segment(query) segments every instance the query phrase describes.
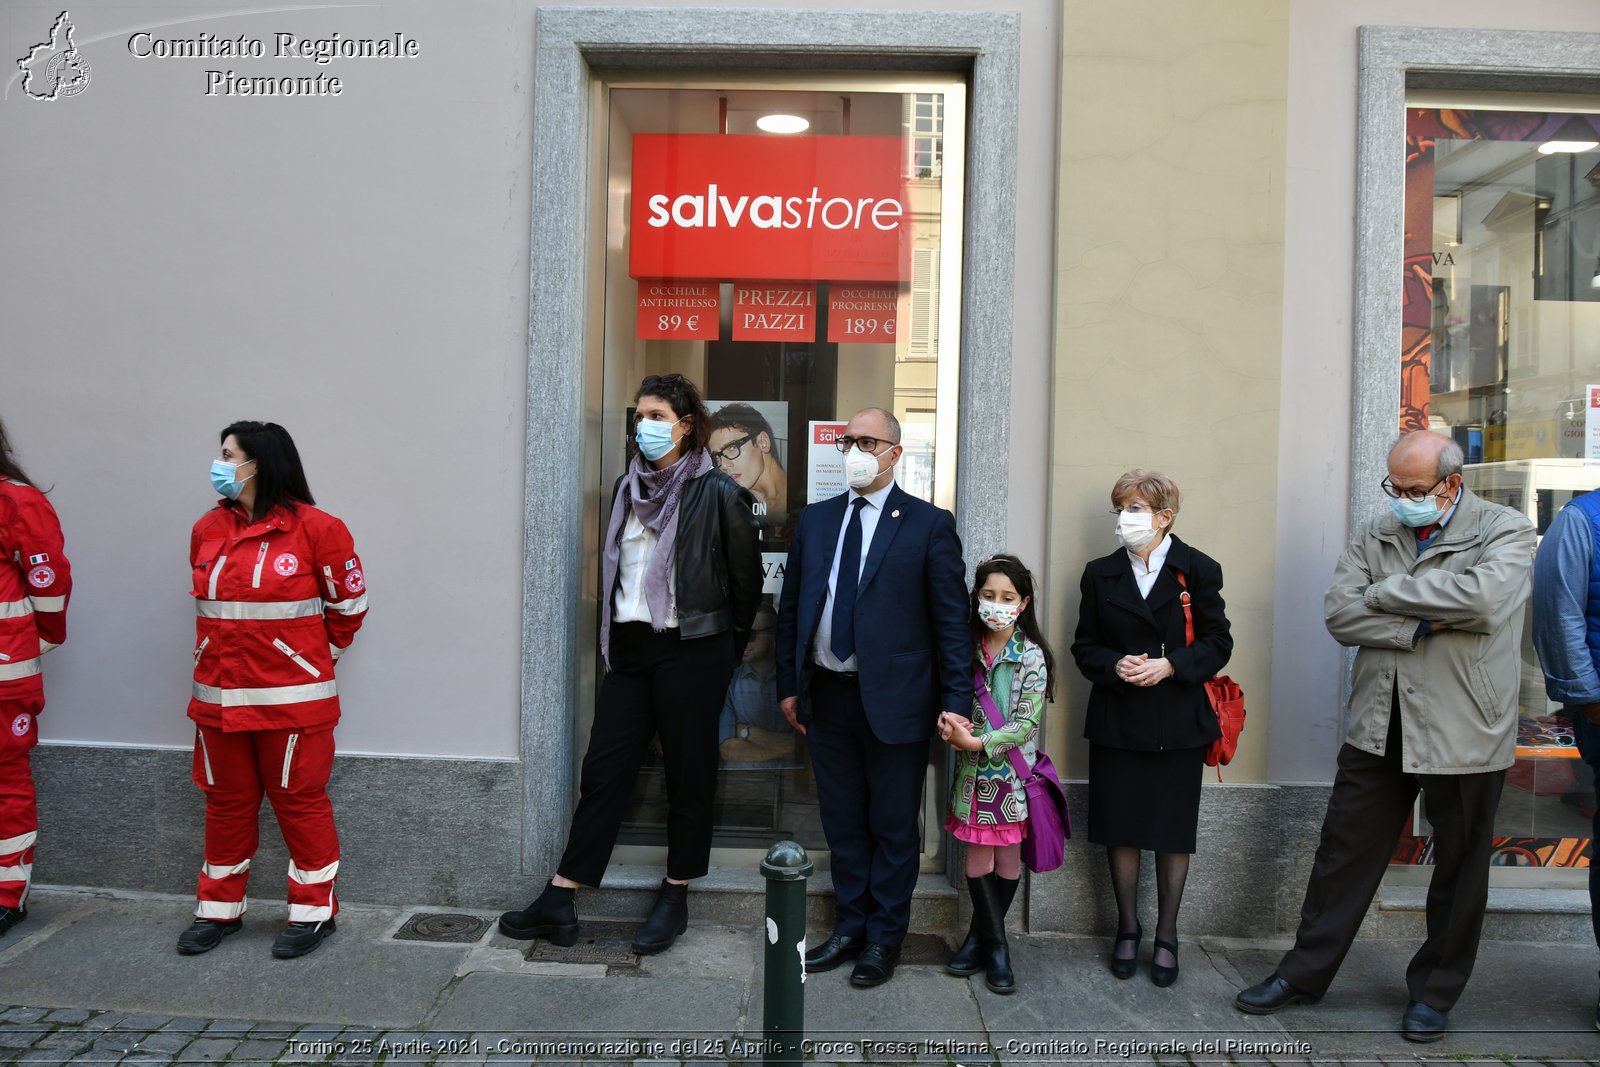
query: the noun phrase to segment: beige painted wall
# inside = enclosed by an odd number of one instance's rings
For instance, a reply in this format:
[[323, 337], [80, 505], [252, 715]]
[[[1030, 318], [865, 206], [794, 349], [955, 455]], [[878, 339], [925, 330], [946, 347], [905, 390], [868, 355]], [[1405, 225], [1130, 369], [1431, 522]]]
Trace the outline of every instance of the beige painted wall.
[[1107, 492], [1117, 476], [1131, 466], [1156, 467], [1174, 477], [1185, 495], [1177, 535], [1221, 561], [1236, 648], [1229, 670], [1250, 695], [1250, 727], [1227, 777], [1230, 782], [1264, 781], [1273, 597], [1283, 259], [1283, 191], [1286, 121], [1287, 7], [1278, 0], [1147, 0], [1118, 4], [1068, 0], [1064, 5], [1050, 523], [1048, 628], [1061, 657], [1058, 713], [1050, 721], [1049, 744], [1075, 778], [1087, 774], [1087, 746], [1080, 736], [1088, 687], [1071, 663], [1069, 648], [1079, 605], [1078, 583], [1085, 562], [1116, 549]]

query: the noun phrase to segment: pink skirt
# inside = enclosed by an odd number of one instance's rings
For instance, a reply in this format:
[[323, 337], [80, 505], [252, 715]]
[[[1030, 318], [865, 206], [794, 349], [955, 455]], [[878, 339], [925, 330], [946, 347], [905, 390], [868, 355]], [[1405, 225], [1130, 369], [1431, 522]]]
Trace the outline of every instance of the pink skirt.
[[945, 827], [956, 839], [966, 843], [993, 846], [1006, 846], [1018, 844], [1027, 836], [1027, 823], [1006, 823], [994, 825], [975, 825], [962, 822], [952, 813], [947, 813]]

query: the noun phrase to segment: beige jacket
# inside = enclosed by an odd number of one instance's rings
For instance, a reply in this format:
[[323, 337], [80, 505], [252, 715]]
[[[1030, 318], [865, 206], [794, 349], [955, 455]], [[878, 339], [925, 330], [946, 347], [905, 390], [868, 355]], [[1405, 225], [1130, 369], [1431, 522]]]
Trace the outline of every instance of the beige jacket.
[[[1534, 526], [1518, 511], [1483, 500], [1464, 487], [1457, 508], [1440, 536], [1419, 557], [1414, 534], [1388, 513], [1364, 526], [1341, 556], [1325, 600], [1325, 621], [1330, 634], [1343, 645], [1356, 647], [1347, 739], [1352, 746], [1377, 755], [1384, 754], [1393, 694], [1397, 686], [1401, 712], [1402, 768], [1414, 774], [1460, 774], [1506, 769], [1513, 764], [1520, 676], [1520, 651], [1535, 539]], [[1436, 626], [1427, 636], [1417, 637], [1418, 624], [1425, 619]]]

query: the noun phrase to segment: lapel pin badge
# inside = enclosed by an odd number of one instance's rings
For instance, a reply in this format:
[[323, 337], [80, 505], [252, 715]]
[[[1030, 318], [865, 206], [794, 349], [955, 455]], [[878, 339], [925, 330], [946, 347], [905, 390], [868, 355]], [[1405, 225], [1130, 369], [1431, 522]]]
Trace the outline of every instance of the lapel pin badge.
[[901, 512], [897, 509], [891, 513], [891, 518], [898, 518]]

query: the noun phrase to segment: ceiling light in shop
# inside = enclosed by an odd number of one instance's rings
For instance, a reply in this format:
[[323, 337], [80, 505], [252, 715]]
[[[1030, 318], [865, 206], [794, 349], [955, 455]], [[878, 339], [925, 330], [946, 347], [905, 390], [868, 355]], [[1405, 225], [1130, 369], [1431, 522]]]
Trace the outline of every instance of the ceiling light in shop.
[[1578, 153], [1590, 151], [1600, 146], [1600, 141], [1583, 141], [1553, 140], [1541, 144], [1538, 149], [1541, 154], [1570, 153]]
[[797, 115], [783, 114], [769, 114], [761, 117], [756, 120], [757, 127], [766, 132], [778, 134], [793, 134], [803, 132], [809, 128], [810, 122], [806, 119]]

